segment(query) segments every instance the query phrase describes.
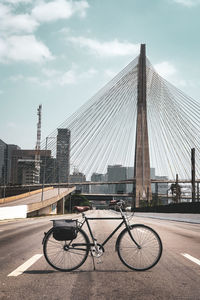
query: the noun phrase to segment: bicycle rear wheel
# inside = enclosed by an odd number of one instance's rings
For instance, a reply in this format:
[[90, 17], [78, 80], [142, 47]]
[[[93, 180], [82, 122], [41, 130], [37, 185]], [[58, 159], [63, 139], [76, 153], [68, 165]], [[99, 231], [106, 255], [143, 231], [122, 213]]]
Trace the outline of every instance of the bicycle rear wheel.
[[122, 231], [119, 236], [116, 243], [116, 248], [120, 259], [124, 265], [133, 270], [142, 271], [148, 270], [157, 264], [162, 254], [162, 244], [161, 240], [159, 236], [153, 229], [149, 227], [144, 225], [136, 224], [129, 227], [132, 236], [139, 246], [139, 248], [131, 238], [127, 228]]
[[46, 234], [43, 244], [43, 249], [44, 255], [48, 263], [54, 268], [60, 271], [71, 271], [76, 269], [80, 267], [84, 263], [87, 258], [89, 251], [89, 239], [85, 232], [81, 229], [79, 229], [78, 233], [76, 238], [70, 241], [58, 241], [53, 238], [53, 227]]

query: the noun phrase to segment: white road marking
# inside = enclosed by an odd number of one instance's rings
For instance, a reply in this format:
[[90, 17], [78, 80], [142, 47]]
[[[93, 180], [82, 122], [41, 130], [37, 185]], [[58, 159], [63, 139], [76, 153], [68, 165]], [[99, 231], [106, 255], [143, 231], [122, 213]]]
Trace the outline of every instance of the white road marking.
[[27, 261], [12, 272], [9, 274], [7, 275], [10, 276], [16, 276], [20, 275], [25, 271], [33, 264], [44, 255], [40, 254], [36, 254]]
[[200, 260], [186, 253], [181, 253], [183, 256], [195, 263], [199, 265], [200, 265]]

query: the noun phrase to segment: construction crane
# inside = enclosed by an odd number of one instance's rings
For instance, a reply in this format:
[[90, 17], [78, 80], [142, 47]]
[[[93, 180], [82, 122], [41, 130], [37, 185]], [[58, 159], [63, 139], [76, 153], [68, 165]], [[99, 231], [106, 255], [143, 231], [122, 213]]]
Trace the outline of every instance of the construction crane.
[[37, 110], [38, 119], [37, 128], [37, 138], [35, 150], [35, 163], [36, 175], [35, 182], [38, 183], [40, 182], [40, 150], [41, 134], [41, 115], [42, 105], [39, 105], [38, 109]]

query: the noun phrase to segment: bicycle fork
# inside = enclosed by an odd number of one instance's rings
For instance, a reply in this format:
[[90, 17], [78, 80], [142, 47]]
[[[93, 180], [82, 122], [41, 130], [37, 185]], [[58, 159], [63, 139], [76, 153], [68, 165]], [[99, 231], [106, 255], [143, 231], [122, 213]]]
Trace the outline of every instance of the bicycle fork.
[[141, 249], [141, 247], [136, 241], [133, 237], [133, 236], [130, 229], [131, 226], [127, 226], [127, 228], [129, 235], [131, 239], [136, 245], [138, 248], [139, 249]]

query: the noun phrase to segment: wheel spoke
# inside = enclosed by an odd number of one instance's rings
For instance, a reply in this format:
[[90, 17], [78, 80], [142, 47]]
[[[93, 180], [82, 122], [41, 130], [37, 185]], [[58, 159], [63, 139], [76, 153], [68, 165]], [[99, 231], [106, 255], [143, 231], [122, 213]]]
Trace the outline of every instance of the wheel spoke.
[[121, 233], [120, 237], [118, 250], [118, 254], [122, 262], [128, 267], [134, 270], [146, 270], [154, 266], [159, 260], [161, 256], [162, 250], [162, 244], [160, 239], [157, 233], [149, 227], [144, 225], [135, 225], [130, 228], [132, 236], [137, 243], [138, 243], [141, 248], [139, 249], [133, 241], [130, 236], [127, 229], [126, 229]]
[[50, 230], [47, 234], [43, 245], [44, 255], [47, 261], [50, 265], [56, 269], [63, 271], [70, 271], [75, 269], [79, 267], [83, 264], [87, 257], [89, 252], [89, 240], [87, 236], [82, 229], [79, 231], [77, 237], [73, 240], [73, 244], [77, 245], [74, 248], [71, 244], [71, 241], [58, 241], [53, 238], [53, 230]]

